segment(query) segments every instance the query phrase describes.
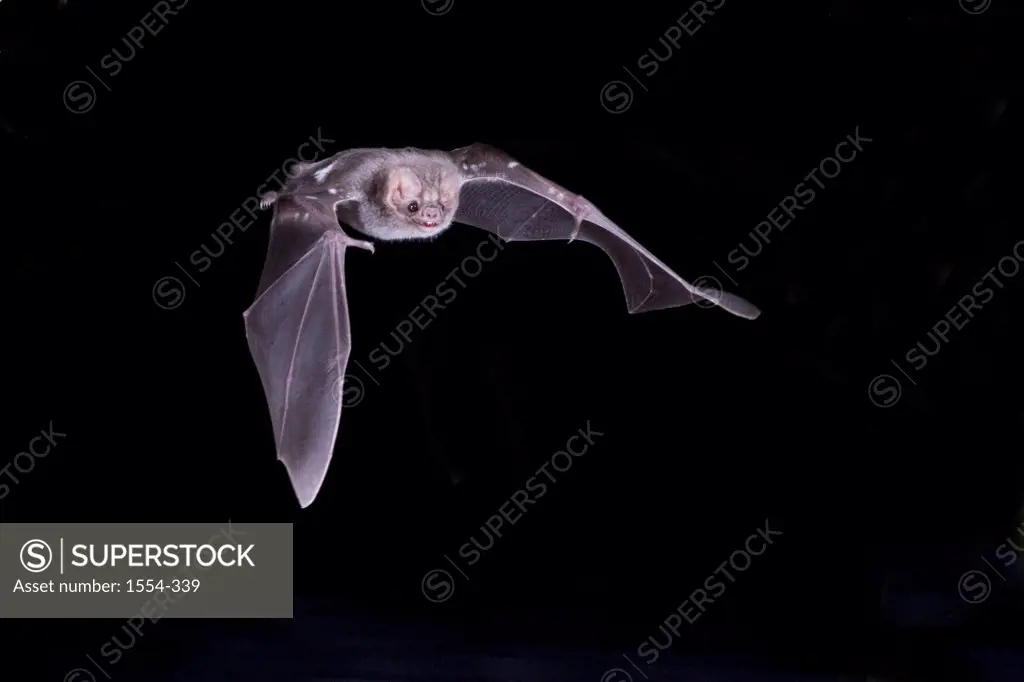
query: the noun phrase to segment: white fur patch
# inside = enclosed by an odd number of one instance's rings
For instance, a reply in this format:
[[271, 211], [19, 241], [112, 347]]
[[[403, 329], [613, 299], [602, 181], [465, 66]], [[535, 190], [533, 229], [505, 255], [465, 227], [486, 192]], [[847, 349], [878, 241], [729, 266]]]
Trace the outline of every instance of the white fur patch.
[[519, 166], [519, 162], [515, 161], [512, 161], [508, 163], [508, 168], [511, 169], [516, 167]]
[[327, 176], [333, 171], [337, 162], [333, 162], [323, 168], [318, 170], [314, 174], [317, 182], [322, 183], [326, 180]]
[[337, 189], [335, 188], [329, 188], [328, 191], [329, 194], [336, 195], [337, 193]]

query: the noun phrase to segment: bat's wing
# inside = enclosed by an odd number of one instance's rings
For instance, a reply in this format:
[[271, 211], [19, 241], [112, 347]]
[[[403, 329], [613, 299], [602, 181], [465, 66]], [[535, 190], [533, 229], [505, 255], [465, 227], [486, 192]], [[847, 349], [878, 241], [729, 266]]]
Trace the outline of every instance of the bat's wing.
[[680, 306], [703, 301], [720, 306], [735, 315], [754, 320], [760, 313], [758, 308], [740, 297], [712, 287], [695, 286], [679, 276], [604, 215], [592, 204], [523, 166], [505, 153], [487, 145], [475, 144], [450, 152], [463, 176], [456, 221], [487, 230], [508, 241], [569, 240], [579, 239], [599, 246], [613, 261], [621, 280], [629, 313], [635, 313]]
[[270, 410], [278, 457], [284, 464], [302, 508], [312, 503], [323, 482], [331, 459], [341, 416], [341, 384], [350, 353], [350, 332], [344, 273], [345, 250], [349, 246], [369, 247], [367, 243], [356, 241], [341, 231], [332, 206], [285, 197], [278, 200], [271, 229], [268, 253], [255, 300], [244, 315], [248, 344], [259, 373]]

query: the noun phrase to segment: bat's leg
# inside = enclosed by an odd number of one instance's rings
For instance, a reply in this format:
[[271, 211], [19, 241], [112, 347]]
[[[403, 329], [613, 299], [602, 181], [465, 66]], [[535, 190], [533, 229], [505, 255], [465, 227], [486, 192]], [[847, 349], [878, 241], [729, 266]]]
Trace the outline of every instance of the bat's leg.
[[569, 209], [574, 217], [575, 226], [572, 234], [569, 238], [569, 243], [573, 242], [577, 236], [581, 228], [583, 222], [589, 217], [592, 206], [589, 202], [580, 195], [569, 195], [567, 202]]
[[325, 237], [334, 240], [343, 246], [365, 249], [373, 253], [375, 252], [375, 247], [373, 243], [368, 241], [356, 239], [350, 236], [340, 228], [325, 233]]

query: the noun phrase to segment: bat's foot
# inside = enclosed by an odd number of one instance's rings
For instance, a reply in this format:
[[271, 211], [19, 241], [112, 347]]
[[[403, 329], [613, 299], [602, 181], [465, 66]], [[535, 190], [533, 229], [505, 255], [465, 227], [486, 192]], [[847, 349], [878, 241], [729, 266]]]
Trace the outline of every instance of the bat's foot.
[[324, 235], [344, 247], [353, 247], [367, 250], [374, 254], [375, 246], [372, 242], [356, 239], [350, 236], [342, 230], [331, 230]]
[[278, 198], [278, 193], [270, 191], [264, 194], [259, 197], [260, 203], [260, 208], [264, 210], [270, 206], [275, 203]]

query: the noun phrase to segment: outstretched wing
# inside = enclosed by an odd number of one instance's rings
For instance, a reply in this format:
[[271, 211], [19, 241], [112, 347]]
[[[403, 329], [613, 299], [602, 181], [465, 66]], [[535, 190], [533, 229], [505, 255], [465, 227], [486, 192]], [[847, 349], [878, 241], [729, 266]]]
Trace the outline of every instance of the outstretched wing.
[[464, 176], [455, 220], [496, 234], [507, 241], [566, 240], [580, 239], [600, 247], [614, 263], [621, 280], [629, 313], [635, 313], [681, 306], [696, 302], [719, 305], [734, 315], [753, 320], [760, 314], [759, 309], [742, 298], [714, 287], [695, 286], [682, 278], [637, 242], [592, 204], [523, 166], [504, 152], [488, 145], [475, 144], [449, 152]]
[[345, 249], [352, 241], [340, 231], [333, 210], [317, 203], [309, 204], [287, 197], [278, 200], [272, 224], [268, 252], [256, 299], [244, 314], [247, 341], [263, 385], [271, 416], [278, 457], [284, 464], [302, 508], [313, 502], [325, 478], [332, 455], [341, 416], [341, 386], [350, 353], [350, 333], [344, 274]]

